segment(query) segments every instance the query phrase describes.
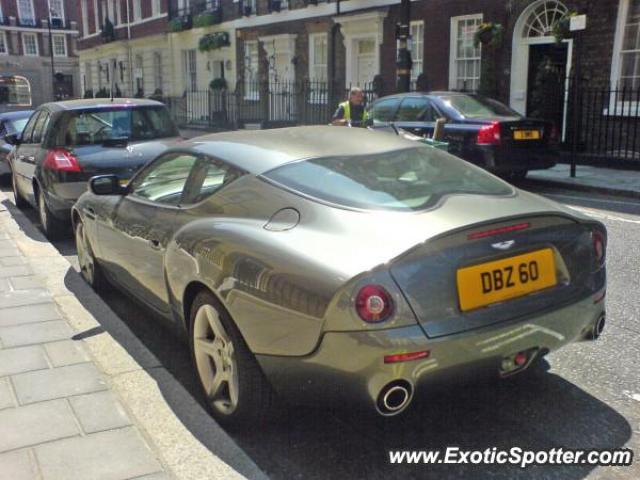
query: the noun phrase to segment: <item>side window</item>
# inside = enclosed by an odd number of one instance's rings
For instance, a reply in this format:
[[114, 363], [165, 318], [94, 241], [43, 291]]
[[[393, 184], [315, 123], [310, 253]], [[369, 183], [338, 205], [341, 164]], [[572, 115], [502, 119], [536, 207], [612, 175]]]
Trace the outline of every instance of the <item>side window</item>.
[[32, 137], [31, 143], [37, 144], [41, 143], [45, 131], [48, 125], [50, 116], [49, 112], [43, 111], [38, 118], [35, 124]]
[[424, 97], [409, 97], [404, 99], [399, 109], [397, 117], [398, 121], [414, 121], [431, 122], [435, 121], [437, 115], [430, 100]]
[[176, 205], [180, 204], [185, 186], [198, 157], [188, 154], [174, 153], [161, 157], [142, 172], [140, 176], [136, 178], [132, 184], [130, 191], [132, 196], [155, 202], [170, 205]]
[[210, 158], [201, 158], [197, 163], [192, 173], [185, 191], [184, 200], [183, 204], [194, 204], [202, 201], [244, 174], [243, 172], [219, 160]]
[[394, 116], [398, 106], [399, 100], [396, 98], [390, 98], [392, 99], [381, 100], [376, 102], [372, 107], [370, 113], [370, 117], [377, 121], [384, 122], [390, 122], [394, 120]]
[[37, 120], [41, 112], [36, 111], [32, 115], [29, 120], [22, 134], [22, 143], [28, 144], [31, 143], [32, 134]]
[[0, 141], [7, 133], [6, 122], [2, 121], [0, 121]]

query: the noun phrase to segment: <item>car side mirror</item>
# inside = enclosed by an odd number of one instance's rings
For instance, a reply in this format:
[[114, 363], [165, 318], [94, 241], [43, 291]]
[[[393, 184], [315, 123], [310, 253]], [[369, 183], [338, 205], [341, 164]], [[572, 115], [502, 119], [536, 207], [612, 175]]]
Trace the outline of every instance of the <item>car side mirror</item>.
[[12, 133], [14, 134], [9, 134], [4, 136], [4, 139], [6, 143], [10, 145], [17, 146], [21, 143], [21, 134], [19, 133]]
[[93, 177], [89, 180], [89, 190], [95, 195], [124, 195], [126, 188], [120, 185], [120, 179], [115, 175], [101, 175]]

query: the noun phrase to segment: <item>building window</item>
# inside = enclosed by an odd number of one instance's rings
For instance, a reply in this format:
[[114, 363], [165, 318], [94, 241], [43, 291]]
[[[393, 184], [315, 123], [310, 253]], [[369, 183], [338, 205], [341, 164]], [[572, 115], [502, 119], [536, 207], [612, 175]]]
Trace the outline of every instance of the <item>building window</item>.
[[154, 52], [153, 57], [153, 69], [154, 87], [155, 91], [162, 91], [163, 82], [162, 61], [162, 54], [159, 52]]
[[259, 99], [258, 70], [258, 41], [248, 41], [244, 43], [244, 57], [243, 66], [244, 76], [245, 98], [255, 100]]
[[113, 25], [117, 25], [118, 21], [116, 17], [114, 0], [107, 0], [106, 4], [107, 12], [107, 18], [111, 21]]
[[20, 22], [23, 25], [36, 26], [34, 11], [32, 0], [17, 0], [18, 14]]
[[482, 20], [482, 14], [457, 17], [452, 17], [451, 22], [450, 67], [450, 88], [454, 90], [465, 91], [477, 91], [480, 81], [481, 57], [481, 51], [480, 46], [474, 47], [473, 42], [473, 38], [476, 31]]
[[53, 50], [54, 56], [59, 57], [67, 56], [66, 45], [66, 40], [65, 35], [55, 34], [57, 35], [52, 35], [53, 46]]
[[137, 21], [141, 20], [142, 16], [141, 11], [141, 0], [133, 0], [133, 21]]
[[83, 37], [84, 37], [88, 36], [89, 32], [88, 15], [88, 9], [87, 0], [82, 0], [81, 4], [82, 22], [82, 31]]
[[424, 21], [415, 21], [410, 24], [411, 39], [410, 48], [412, 62], [411, 79], [412, 83], [416, 81], [419, 75], [423, 73], [424, 43]]
[[2, 10], [2, 6], [0, 3], [0, 23], [4, 22], [4, 18]]
[[155, 17], [160, 15], [160, 0], [152, 0], [151, 5], [152, 17]]
[[38, 47], [36, 34], [26, 33], [22, 33], [23, 45], [24, 56], [38, 56]]
[[625, 0], [621, 5], [621, 16], [624, 20], [617, 30], [623, 30], [618, 32], [618, 42], [619, 46], [617, 55], [618, 65], [617, 72], [618, 76], [612, 84], [620, 88], [636, 89], [640, 88], [640, 0]]
[[313, 81], [321, 81], [323, 82], [327, 80], [327, 58], [328, 45], [327, 34], [322, 33], [320, 34], [313, 34], [309, 36], [309, 78]]
[[6, 36], [5, 32], [1, 31], [0, 32], [0, 55], [6, 55], [9, 53], [8, 48]]
[[183, 50], [182, 54], [183, 58], [184, 84], [187, 91], [197, 91], [197, 74], [196, 51], [195, 49], [190, 49], [188, 50]]
[[99, 18], [98, 1], [99, 0], [93, 0], [94, 21], [95, 34], [101, 30]]
[[63, 0], [49, 0], [50, 12], [50, 18], [51, 20], [55, 19], [59, 20], [64, 21], [65, 16], [64, 15], [64, 4]]

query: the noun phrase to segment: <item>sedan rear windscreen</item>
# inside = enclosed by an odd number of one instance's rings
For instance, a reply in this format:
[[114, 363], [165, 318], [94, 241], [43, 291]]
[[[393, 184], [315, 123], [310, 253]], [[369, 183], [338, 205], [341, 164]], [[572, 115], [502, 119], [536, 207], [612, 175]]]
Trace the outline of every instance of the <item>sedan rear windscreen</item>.
[[520, 114], [502, 103], [492, 99], [481, 96], [458, 94], [440, 97], [441, 101], [460, 113], [463, 116], [467, 118], [489, 118], [498, 116], [507, 117], [520, 117]]
[[453, 194], [506, 195], [513, 194], [512, 188], [507, 184], [478, 168], [456, 157], [426, 146], [373, 155], [317, 158], [287, 164], [265, 173], [263, 177], [278, 185], [318, 200], [345, 207], [364, 209], [379, 209], [409, 211], [421, 210], [431, 207], [443, 196]]
[[53, 141], [55, 145], [76, 146], [102, 144], [113, 140], [141, 141], [178, 136], [179, 132], [171, 119], [167, 110], [163, 106], [151, 107], [120, 107], [82, 110], [66, 112], [60, 119], [55, 132]]

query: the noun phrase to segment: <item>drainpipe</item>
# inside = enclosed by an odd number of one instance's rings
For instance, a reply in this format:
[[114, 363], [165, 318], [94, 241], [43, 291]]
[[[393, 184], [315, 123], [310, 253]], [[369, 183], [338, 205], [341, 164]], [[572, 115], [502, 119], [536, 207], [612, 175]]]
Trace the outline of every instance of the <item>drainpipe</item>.
[[[336, 83], [335, 79], [336, 75], [336, 52], [337, 36], [340, 30], [340, 24], [336, 22], [331, 28], [330, 43], [330, 47], [331, 55], [329, 67], [330, 67], [329, 74], [329, 101], [335, 103], [336, 97]], [[341, 12], [341, 0], [336, 0], [336, 16], [340, 16]]]
[[130, 45], [131, 36], [130, 15], [130, 0], [127, 0], [126, 5], [127, 27], [127, 47], [128, 65], [128, 69], [129, 83], [130, 89], [129, 96], [133, 96], [134, 85], [133, 72], [132, 53]]

